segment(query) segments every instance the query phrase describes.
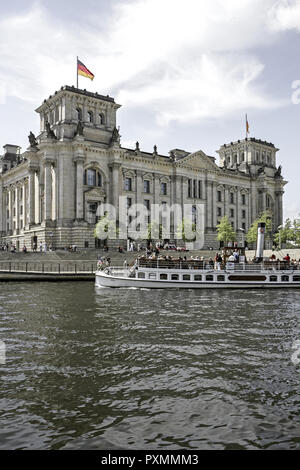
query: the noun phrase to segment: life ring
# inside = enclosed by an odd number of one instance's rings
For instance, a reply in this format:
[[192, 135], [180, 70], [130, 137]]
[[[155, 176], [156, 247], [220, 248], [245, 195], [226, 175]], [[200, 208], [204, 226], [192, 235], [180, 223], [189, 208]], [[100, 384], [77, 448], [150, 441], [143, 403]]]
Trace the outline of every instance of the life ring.
[[110, 275], [111, 273], [109, 268], [105, 268], [104, 271], [105, 274]]

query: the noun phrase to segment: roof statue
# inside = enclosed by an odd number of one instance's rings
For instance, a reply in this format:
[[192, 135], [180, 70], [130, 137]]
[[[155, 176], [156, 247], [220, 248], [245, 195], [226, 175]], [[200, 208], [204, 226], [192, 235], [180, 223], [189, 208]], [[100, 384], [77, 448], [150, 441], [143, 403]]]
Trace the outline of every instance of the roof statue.
[[50, 123], [47, 121], [45, 125], [46, 129], [47, 137], [49, 138], [56, 139], [56, 137], [53, 131], [50, 126]]
[[75, 133], [75, 135], [83, 136], [83, 126], [82, 121], [79, 120], [77, 126]]
[[34, 135], [31, 130], [30, 133], [28, 137], [30, 145], [30, 148], [35, 149], [37, 148], [37, 143], [35, 135]]

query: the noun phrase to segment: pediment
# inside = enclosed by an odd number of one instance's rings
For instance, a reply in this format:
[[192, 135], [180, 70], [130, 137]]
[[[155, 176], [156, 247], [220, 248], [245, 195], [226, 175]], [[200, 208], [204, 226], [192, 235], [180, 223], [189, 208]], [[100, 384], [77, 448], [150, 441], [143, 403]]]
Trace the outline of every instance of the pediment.
[[86, 191], [85, 192], [85, 199], [94, 200], [100, 200], [102, 201], [105, 197], [106, 194], [105, 193], [104, 189], [100, 188], [93, 188]]
[[220, 171], [219, 167], [215, 164], [213, 160], [209, 157], [202, 151], [199, 151], [192, 153], [181, 159], [177, 162], [177, 165], [195, 169], [199, 169], [215, 171]]

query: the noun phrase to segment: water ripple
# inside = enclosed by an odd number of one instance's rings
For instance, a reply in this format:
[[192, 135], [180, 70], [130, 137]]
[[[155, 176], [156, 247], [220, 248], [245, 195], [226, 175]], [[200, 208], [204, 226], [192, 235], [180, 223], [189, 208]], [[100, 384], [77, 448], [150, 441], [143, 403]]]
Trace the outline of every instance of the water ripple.
[[300, 295], [297, 291], [248, 292], [208, 291], [160, 291], [129, 289], [97, 289], [90, 283], [9, 284], [2, 284], [0, 312], [0, 339], [6, 342], [6, 364], [0, 365], [1, 381], [0, 407], [1, 413], [0, 448], [19, 449], [230, 449], [300, 449], [299, 394], [300, 333], [299, 328]]

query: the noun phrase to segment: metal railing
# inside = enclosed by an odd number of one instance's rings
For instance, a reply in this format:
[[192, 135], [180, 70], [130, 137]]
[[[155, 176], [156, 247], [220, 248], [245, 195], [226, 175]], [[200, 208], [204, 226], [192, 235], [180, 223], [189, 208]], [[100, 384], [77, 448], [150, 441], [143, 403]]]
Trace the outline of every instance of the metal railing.
[[160, 269], [188, 270], [192, 269], [209, 271], [213, 270], [220, 271], [272, 271], [282, 270], [283, 271], [289, 271], [300, 270], [300, 264], [294, 264], [282, 261], [278, 262], [267, 261], [260, 263], [240, 263], [228, 262], [225, 264], [199, 260], [180, 260], [176, 259], [172, 260], [150, 259], [137, 259], [137, 266], [141, 268]]
[[97, 268], [97, 262], [89, 261], [78, 261], [74, 262], [64, 261], [56, 262], [58, 261], [42, 261], [44, 262], [36, 261], [0, 261], [0, 273], [21, 273], [60, 274], [80, 274], [87, 273], [94, 274]]

